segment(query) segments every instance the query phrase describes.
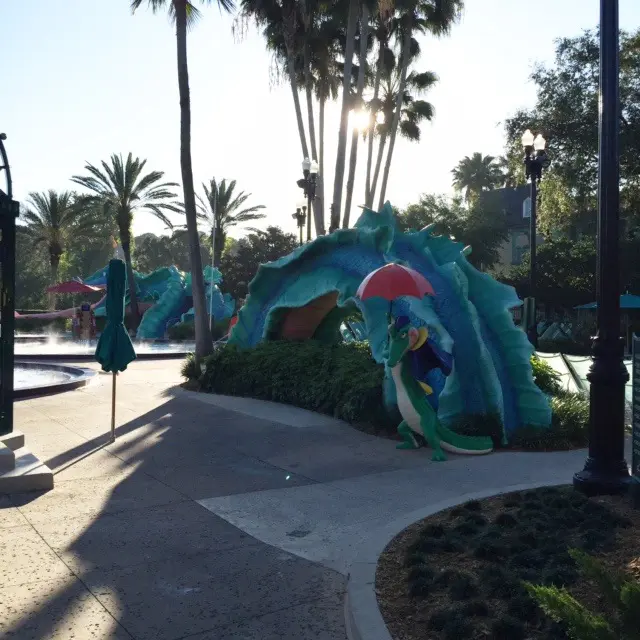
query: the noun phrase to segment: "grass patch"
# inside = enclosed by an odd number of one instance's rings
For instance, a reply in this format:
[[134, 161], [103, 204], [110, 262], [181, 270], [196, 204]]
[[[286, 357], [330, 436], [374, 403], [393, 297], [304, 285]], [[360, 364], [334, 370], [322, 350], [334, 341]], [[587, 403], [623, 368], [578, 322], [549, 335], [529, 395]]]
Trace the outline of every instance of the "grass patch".
[[[636, 527], [640, 527], [640, 511], [633, 511], [624, 498], [608, 497], [589, 499], [566, 486], [518, 492], [481, 501], [474, 501], [435, 515], [409, 528], [392, 541], [381, 557], [376, 578], [376, 589], [381, 610], [392, 635], [406, 640], [464, 638], [548, 640], [569, 638], [566, 623], [555, 619], [541, 608], [527, 585], [538, 585], [556, 595], [574, 597], [586, 607], [601, 604], [602, 598], [593, 581], [585, 578], [574, 558], [575, 553], [592, 554], [606, 566], [625, 572], [626, 579], [636, 584], [640, 573], [640, 559], [637, 552]], [[455, 542], [457, 550], [452, 552], [445, 549], [449, 542]], [[421, 553], [421, 548], [429, 548], [428, 554]]]

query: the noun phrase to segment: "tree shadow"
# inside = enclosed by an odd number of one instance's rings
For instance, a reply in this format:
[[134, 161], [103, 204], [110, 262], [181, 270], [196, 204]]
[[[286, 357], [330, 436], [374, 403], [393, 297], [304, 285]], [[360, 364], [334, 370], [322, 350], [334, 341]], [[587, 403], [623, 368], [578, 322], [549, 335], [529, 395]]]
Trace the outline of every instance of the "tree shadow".
[[[114, 456], [125, 477], [109, 485], [97, 513], [91, 512], [69, 513], [68, 520], [56, 513], [43, 526], [37, 500], [53, 500], [43, 508], [66, 510], [70, 506], [56, 501], [55, 492], [11, 495], [12, 504], [38, 516], [32, 525], [76, 578], [57, 582], [39, 601], [38, 610], [33, 612], [33, 600], [21, 607], [30, 613], [11, 629], [4, 627], [2, 637], [38, 640], [52, 638], [62, 628], [72, 628], [69, 617], [77, 614], [79, 599], [87, 598], [85, 587], [92, 593], [91, 604], [106, 626], [95, 628], [96, 637], [172, 640], [243, 620], [249, 615], [265, 615], [282, 600], [290, 607], [284, 592], [293, 589], [309, 598], [339, 591], [342, 578], [302, 559], [282, 564], [282, 552], [257, 541], [194, 501], [199, 482], [211, 487], [209, 495], [226, 495], [235, 491], [232, 482], [248, 483], [248, 490], [259, 490], [262, 479], [282, 484], [285, 472], [234, 449], [234, 443], [273, 428], [275, 424], [194, 400], [168, 389], [161, 405], [116, 428], [116, 444], [108, 444], [109, 433], [97, 436], [46, 460], [56, 474]], [[73, 479], [81, 492], [83, 484], [99, 487], [101, 475]]]

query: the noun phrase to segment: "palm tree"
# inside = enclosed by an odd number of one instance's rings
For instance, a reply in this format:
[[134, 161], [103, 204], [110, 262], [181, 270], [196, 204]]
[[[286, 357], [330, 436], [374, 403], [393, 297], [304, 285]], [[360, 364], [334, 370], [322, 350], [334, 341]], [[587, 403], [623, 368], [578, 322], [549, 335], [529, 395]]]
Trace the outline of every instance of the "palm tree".
[[142, 174], [147, 161], [135, 158], [129, 153], [125, 163], [121, 155], [113, 154], [110, 159], [110, 164], [102, 160], [100, 168], [88, 163], [84, 169], [91, 175], [83, 176], [73, 176], [72, 181], [86, 188], [93, 194], [80, 199], [84, 205], [101, 209], [105, 216], [113, 216], [118, 227], [120, 240], [126, 263], [130, 297], [130, 304], [133, 328], [137, 328], [139, 317], [135, 282], [131, 257], [132, 224], [135, 212], [141, 210], [149, 211], [169, 228], [174, 227], [164, 212], [180, 212], [179, 207], [167, 201], [177, 197], [169, 188], [179, 186], [175, 182], [160, 182], [165, 173], [158, 171]]
[[[194, 4], [188, 0], [131, 0], [131, 8], [134, 13], [144, 2], [155, 12], [167, 8], [170, 16], [176, 25], [177, 61], [181, 119], [180, 135], [181, 145], [180, 159], [186, 220], [189, 239], [194, 312], [196, 359], [198, 360], [214, 351], [207, 314], [204, 283], [198, 231], [198, 225], [191, 155], [191, 118], [187, 50], [187, 28], [197, 20], [199, 13]], [[217, 6], [230, 13], [234, 7], [233, 0], [216, 0]], [[201, 0], [201, 3], [212, 4], [214, 0]]]
[[367, 133], [368, 141], [365, 189], [365, 205], [370, 209], [373, 205], [374, 193], [371, 192], [372, 186], [372, 168], [374, 141], [377, 116], [380, 111], [380, 104], [379, 95], [383, 72], [389, 75], [395, 63], [395, 56], [389, 46], [390, 31], [392, 11], [385, 11], [380, 7], [374, 16], [373, 32], [378, 45], [378, 51], [372, 99], [369, 103], [370, 119]]
[[397, 101], [389, 133], [389, 149], [382, 180], [380, 202], [384, 203], [393, 152], [402, 112], [402, 102], [404, 98], [409, 66], [416, 55], [412, 49], [416, 33], [429, 33], [437, 37], [449, 34], [452, 25], [458, 20], [463, 4], [463, 0], [399, 0], [396, 4], [398, 15], [394, 20], [395, 24], [393, 29], [400, 44], [399, 64], [400, 72], [399, 89], [397, 93]]
[[[367, 74], [367, 56], [368, 52], [371, 8], [372, 0], [363, 0], [360, 17], [359, 34], [358, 74], [356, 92], [352, 107], [359, 110], [363, 108], [363, 94], [365, 82], [365, 78]], [[349, 228], [350, 211], [352, 200], [358, 151], [359, 136], [361, 132], [354, 126], [352, 134], [347, 182], [343, 220], [343, 228]]]
[[228, 229], [236, 225], [264, 218], [266, 214], [258, 212], [265, 208], [263, 204], [249, 207], [244, 207], [245, 202], [252, 196], [242, 191], [235, 196], [236, 180], [227, 183], [225, 178], [218, 184], [215, 178], [211, 178], [209, 185], [203, 184], [204, 198], [197, 196], [199, 203], [199, 218], [207, 223], [210, 233], [213, 255], [214, 266], [219, 267]]
[[454, 179], [453, 184], [454, 188], [460, 192], [465, 192], [465, 200], [468, 202], [474, 202], [482, 191], [493, 189], [504, 183], [505, 177], [502, 170], [495, 157], [490, 155], [483, 156], [480, 152], [475, 152], [471, 157], [465, 156], [452, 171]]
[[[435, 73], [429, 71], [420, 73], [412, 71], [406, 75], [404, 84], [405, 88], [401, 101], [400, 117], [398, 118], [400, 134], [405, 138], [411, 141], [419, 141], [421, 135], [420, 126], [421, 122], [433, 120], [434, 112], [433, 106], [427, 101], [415, 99], [414, 94], [424, 93], [434, 86], [438, 79]], [[398, 94], [401, 83], [400, 71], [395, 66], [395, 62], [392, 62], [391, 68], [383, 72], [378, 108], [383, 117], [383, 121], [377, 125], [377, 133], [379, 137], [378, 152], [373, 176], [368, 195], [369, 199], [367, 205], [371, 207], [375, 196], [386, 143], [389, 138], [392, 124], [395, 120], [395, 114], [398, 102]], [[387, 154], [386, 167], [390, 166], [392, 158], [393, 149], [390, 145]], [[385, 194], [382, 189], [378, 209], [383, 207]]]
[[361, 0], [349, 0], [344, 58], [342, 98], [334, 182], [329, 232], [339, 229], [341, 216], [341, 204], [346, 158], [346, 150], [349, 116], [349, 112], [352, 104], [351, 89], [352, 72], [356, 33], [360, 11]]
[[304, 34], [301, 28], [304, 22], [310, 20], [313, 9], [302, 11], [299, 0], [241, 0], [241, 6], [239, 19], [245, 22], [252, 19], [258, 27], [262, 28], [269, 49], [275, 53], [277, 63], [281, 65], [288, 80], [291, 88], [303, 158], [309, 157], [309, 151], [300, 101], [298, 86], [300, 63], [299, 59], [304, 53], [305, 44], [304, 39]]
[[[51, 284], [55, 285], [58, 281], [59, 265], [73, 239], [77, 239], [78, 235], [84, 233], [93, 222], [87, 210], [78, 200], [75, 193], [67, 191], [58, 193], [53, 190], [41, 193], [33, 192], [29, 194], [28, 208], [23, 212], [21, 217], [27, 226], [19, 226], [18, 230], [28, 236], [34, 247], [43, 246], [48, 254], [51, 276]], [[55, 294], [49, 293], [49, 305], [51, 309], [55, 309]]]

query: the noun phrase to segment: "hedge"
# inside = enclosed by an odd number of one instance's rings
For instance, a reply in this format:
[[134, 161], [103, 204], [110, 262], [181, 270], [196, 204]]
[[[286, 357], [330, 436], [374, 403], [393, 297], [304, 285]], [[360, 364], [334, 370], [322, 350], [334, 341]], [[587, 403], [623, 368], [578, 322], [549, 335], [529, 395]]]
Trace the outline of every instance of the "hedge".
[[262, 342], [253, 349], [241, 350], [231, 344], [219, 349], [206, 360], [206, 370], [199, 381], [203, 390], [228, 395], [244, 396], [288, 404], [330, 415], [352, 423], [367, 423], [379, 428], [395, 429], [384, 408], [382, 388], [384, 368], [373, 360], [368, 345], [364, 343], [337, 344], [329, 346], [313, 340], [302, 342], [280, 341]]
[[[233, 345], [222, 346], [205, 360], [206, 370], [202, 375], [192, 356], [185, 361], [182, 373], [187, 380], [196, 381], [202, 391], [221, 394], [255, 398], [287, 404], [327, 414], [357, 425], [369, 425], [375, 431], [383, 430], [389, 434], [396, 434], [397, 422], [388, 415], [383, 399], [384, 367], [373, 360], [367, 343], [342, 343], [330, 345], [311, 340], [303, 342], [281, 341], [265, 341], [250, 349], [240, 349]], [[559, 375], [548, 363], [534, 356], [532, 362], [534, 380], [541, 390], [550, 396], [553, 413], [552, 428], [522, 427], [512, 439], [511, 446], [538, 450], [563, 449], [586, 445], [588, 438], [588, 401], [581, 395], [568, 393], [562, 389]], [[491, 436], [497, 449], [502, 446], [502, 428], [499, 415], [465, 415], [452, 428], [463, 434]]]

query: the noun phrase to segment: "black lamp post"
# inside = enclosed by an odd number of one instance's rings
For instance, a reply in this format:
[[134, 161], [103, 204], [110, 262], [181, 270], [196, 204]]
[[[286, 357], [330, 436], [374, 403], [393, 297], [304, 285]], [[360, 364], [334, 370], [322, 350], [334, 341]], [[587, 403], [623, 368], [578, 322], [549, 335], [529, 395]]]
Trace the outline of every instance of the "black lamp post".
[[305, 226], [307, 206], [305, 205], [301, 205], [296, 208], [296, 212], [292, 216], [296, 221], [299, 232], [299, 244], [302, 245], [303, 243], [303, 231]]
[[317, 181], [317, 177], [319, 169], [317, 162], [308, 158], [304, 158], [302, 165], [304, 177], [297, 181], [297, 185], [303, 189], [305, 198], [307, 199], [307, 241], [311, 241], [311, 215], [312, 211], [311, 204], [315, 198]]
[[13, 430], [14, 361], [14, 326], [15, 302], [14, 298], [15, 282], [15, 233], [16, 219], [19, 214], [19, 203], [12, 199], [12, 185], [11, 174], [8, 159], [4, 145], [6, 134], [0, 132], [0, 174], [4, 169], [6, 182], [6, 192], [0, 189], [0, 435], [10, 434]]
[[538, 339], [537, 330], [536, 291], [536, 270], [537, 266], [536, 255], [537, 223], [537, 198], [538, 184], [541, 179], [543, 170], [549, 166], [549, 160], [545, 151], [546, 141], [540, 133], [535, 137], [528, 128], [522, 136], [522, 143], [525, 155], [524, 159], [526, 178], [530, 180], [530, 230], [529, 234], [530, 246], [530, 271], [529, 302], [527, 306], [529, 310], [528, 319], [529, 323], [526, 329], [528, 337], [533, 347], [537, 348]]
[[600, 0], [600, 87], [597, 260], [596, 288], [597, 300], [597, 334], [593, 343], [593, 362], [587, 377], [590, 383], [590, 395], [589, 454], [583, 470], [575, 474], [573, 483], [576, 488], [589, 495], [624, 493], [630, 484], [628, 467], [624, 457], [624, 423], [625, 385], [629, 377], [623, 358], [624, 341], [620, 334], [620, 276], [618, 252], [619, 248], [619, 151], [618, 144], [620, 111], [619, 94], [619, 29], [618, 0]]

